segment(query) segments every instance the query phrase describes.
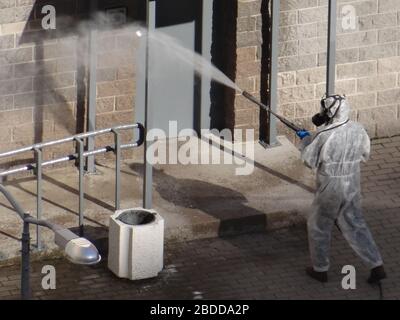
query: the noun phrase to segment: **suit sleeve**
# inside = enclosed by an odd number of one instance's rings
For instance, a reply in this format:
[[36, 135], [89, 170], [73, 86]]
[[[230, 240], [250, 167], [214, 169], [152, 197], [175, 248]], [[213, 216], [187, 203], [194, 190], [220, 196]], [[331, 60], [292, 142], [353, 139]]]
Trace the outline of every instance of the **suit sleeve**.
[[371, 145], [370, 139], [367, 133], [363, 127], [362, 131], [362, 135], [361, 152], [361, 161], [365, 162], [369, 160]]
[[319, 163], [319, 158], [321, 147], [322, 147], [321, 142], [320, 135], [316, 137], [313, 140], [305, 141], [305, 143], [301, 148], [301, 157], [303, 161], [306, 166], [312, 169], [316, 169], [318, 167]]

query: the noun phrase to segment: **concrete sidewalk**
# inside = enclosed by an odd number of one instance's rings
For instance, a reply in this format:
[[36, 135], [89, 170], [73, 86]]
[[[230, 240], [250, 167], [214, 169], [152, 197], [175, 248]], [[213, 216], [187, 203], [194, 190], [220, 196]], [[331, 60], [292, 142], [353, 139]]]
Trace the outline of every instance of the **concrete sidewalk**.
[[[241, 176], [235, 175], [237, 165], [156, 165], [154, 172], [154, 208], [166, 219], [166, 241], [170, 242], [197, 239], [275, 229], [289, 226], [303, 220], [311, 202], [314, 179], [310, 171], [304, 167], [299, 159], [299, 152], [286, 138], [280, 137], [281, 146], [267, 150], [257, 143], [254, 144], [255, 152], [255, 169], [251, 175]], [[97, 174], [85, 176], [85, 227], [86, 236], [94, 240], [101, 249], [106, 249], [108, 218], [114, 211], [114, 178], [113, 161], [97, 166]], [[71, 228], [76, 227], [78, 222], [78, 177], [76, 168], [69, 168], [45, 171], [43, 214], [45, 218]], [[1, 196], [0, 243], [0, 259], [4, 260], [19, 255], [20, 245], [21, 224], [16, 215], [11, 212], [8, 204]], [[142, 177], [143, 167], [141, 158], [137, 156], [137, 160], [125, 161], [122, 171], [122, 208], [142, 206]], [[23, 208], [34, 215], [36, 211], [36, 181], [33, 177], [12, 181], [5, 185], [22, 204]], [[46, 249], [55, 249], [52, 234], [43, 229], [44, 244]]]

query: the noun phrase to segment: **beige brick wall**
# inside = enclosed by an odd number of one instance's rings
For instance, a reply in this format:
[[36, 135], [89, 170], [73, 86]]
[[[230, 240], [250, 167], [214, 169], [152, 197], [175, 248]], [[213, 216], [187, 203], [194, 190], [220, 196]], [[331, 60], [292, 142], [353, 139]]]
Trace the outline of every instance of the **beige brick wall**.
[[[399, 74], [400, 70], [400, 1], [394, 0], [338, 0], [338, 7], [336, 91], [347, 95], [353, 109], [353, 118], [363, 123], [372, 137], [400, 134], [399, 104], [400, 88]], [[320, 97], [325, 93], [325, 86], [328, 0], [287, 0], [281, 2], [279, 53], [279, 112], [312, 130], [310, 116], [318, 110]], [[259, 95], [259, 52], [261, 40], [260, 25], [253, 22], [260, 20], [261, 0], [239, 0], [238, 25], [238, 81], [247, 89]], [[257, 112], [252, 109], [248, 103], [238, 103], [242, 99], [237, 96], [237, 103], [245, 112], [236, 116], [236, 126], [245, 124], [257, 128], [259, 124]], [[355, 7], [356, 17], [356, 30], [346, 30], [342, 29], [342, 8], [345, 4]], [[294, 138], [294, 134], [279, 125], [279, 132]]]
[[[237, 51], [236, 82], [238, 86], [259, 98], [260, 94], [261, 70], [261, 58], [262, 32], [262, 17], [261, 12], [262, 0], [238, 0], [237, 27]], [[234, 104], [235, 118], [234, 127], [239, 129], [254, 128], [257, 134], [259, 129], [259, 110], [251, 104], [240, 95], [236, 95]]]
[[[364, 124], [371, 137], [384, 136], [400, 133], [399, 106], [400, 89], [399, 84], [399, 52], [400, 30], [399, 19], [400, 1], [386, 0], [362, 0], [358, 1], [338, 0], [338, 8], [336, 88], [336, 92], [347, 95], [353, 110], [353, 118]], [[281, 14], [279, 72], [279, 110], [285, 114], [293, 114], [293, 118], [300, 123], [309, 124], [309, 117], [317, 110], [319, 100], [325, 90], [326, 55], [328, 0], [315, 0], [313, 1], [284, 1]], [[356, 30], [343, 30], [342, 25], [342, 9], [344, 5], [350, 5], [354, 7], [356, 14]]]
[[[61, 19], [56, 32], [40, 30], [41, 6], [32, 0], [0, 1], [0, 113], [1, 127], [0, 150], [4, 151], [43, 140], [50, 140], [74, 134], [85, 129], [87, 64], [82, 63], [86, 44], [85, 39], [78, 39], [77, 31], [70, 28], [81, 21], [88, 2], [76, 0], [57, 0], [57, 13], [74, 18], [66, 22]], [[338, 12], [340, 18], [342, 5], [352, 5], [357, 11], [357, 29], [349, 31], [343, 30], [339, 19], [337, 43], [337, 92], [347, 94], [354, 110], [353, 117], [363, 123], [372, 137], [400, 133], [399, 107], [400, 87], [400, 42], [400, 0], [338, 0], [339, 5]], [[318, 103], [325, 90], [327, 0], [281, 0], [281, 20], [279, 50], [279, 112], [310, 129], [310, 116], [318, 110]], [[101, 128], [133, 121], [134, 96], [136, 92], [133, 54], [135, 49], [130, 32], [113, 32], [100, 32], [98, 47], [97, 108], [97, 127]], [[267, 74], [265, 66], [267, 32], [263, 31], [268, 20], [266, 16], [269, 0], [238, 0], [236, 23], [236, 81], [240, 87], [263, 99], [267, 96]], [[260, 117], [259, 110], [238, 94], [233, 101], [228, 101], [234, 113], [227, 113], [228, 127], [259, 129]], [[46, 153], [46, 158], [61, 153], [68, 149], [57, 148]], [[114, 1], [127, 6], [134, 2], [126, 0], [104, 1], [110, 7]], [[294, 138], [293, 133], [278, 125], [279, 132]], [[99, 143], [110, 141], [103, 139]]]
[[[57, 29], [54, 31], [41, 29], [41, 8], [44, 2], [25, 0], [0, 1], [0, 115], [1, 127], [0, 150], [5, 151], [38, 142], [52, 140], [75, 134], [84, 130], [87, 104], [87, 83], [88, 65], [86, 60], [87, 48], [87, 29], [81, 28], [84, 15], [87, 10], [87, 3], [77, 0], [68, 0], [46, 1], [46, 4], [54, 4], [57, 11]], [[134, 50], [133, 35], [127, 31], [117, 30], [113, 32], [99, 32], [97, 56], [98, 60], [97, 91], [97, 129], [133, 122], [133, 113], [135, 88], [133, 58]], [[72, 144], [46, 150], [45, 159], [73, 151]], [[115, 2], [128, 6], [128, 1], [107, 1], [104, 5], [111, 6]], [[111, 141], [111, 139], [99, 139], [98, 145]], [[22, 158], [28, 160], [33, 157], [26, 153]]]

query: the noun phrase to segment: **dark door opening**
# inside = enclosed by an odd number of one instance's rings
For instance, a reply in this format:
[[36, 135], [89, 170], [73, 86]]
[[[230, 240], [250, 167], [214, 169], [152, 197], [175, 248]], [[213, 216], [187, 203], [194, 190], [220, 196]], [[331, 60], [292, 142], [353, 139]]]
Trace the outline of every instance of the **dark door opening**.
[[[211, 51], [213, 64], [231, 79], [235, 79], [236, 75], [236, 64], [237, 56], [236, 51], [237, 47], [236, 42], [237, 30], [236, 26], [237, 22], [237, 1], [225, 0], [218, 0], [213, 2], [213, 17], [212, 46]], [[211, 123], [210, 125], [212, 129], [222, 130], [226, 128], [233, 130], [234, 126], [234, 107], [235, 91], [213, 81], [211, 88], [211, 104], [210, 113]]]

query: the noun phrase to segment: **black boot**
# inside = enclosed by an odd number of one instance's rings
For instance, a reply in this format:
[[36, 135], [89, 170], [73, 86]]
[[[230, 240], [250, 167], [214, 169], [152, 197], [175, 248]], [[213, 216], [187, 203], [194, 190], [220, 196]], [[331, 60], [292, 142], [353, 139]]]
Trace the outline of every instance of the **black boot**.
[[386, 278], [387, 277], [383, 266], [379, 266], [372, 269], [371, 270], [370, 276], [367, 281], [371, 284], [377, 283], [381, 280]]
[[312, 278], [320, 282], [325, 283], [328, 281], [328, 277], [327, 272], [319, 272], [315, 271], [312, 267], [308, 267], [307, 269], [306, 267], [306, 274]]

